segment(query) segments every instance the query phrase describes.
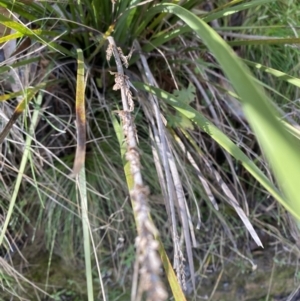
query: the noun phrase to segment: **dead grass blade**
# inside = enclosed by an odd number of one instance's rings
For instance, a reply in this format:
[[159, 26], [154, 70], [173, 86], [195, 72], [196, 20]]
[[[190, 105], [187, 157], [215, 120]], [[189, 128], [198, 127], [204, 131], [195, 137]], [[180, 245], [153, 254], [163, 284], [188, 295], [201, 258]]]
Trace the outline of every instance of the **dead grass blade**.
[[[151, 107], [150, 111], [154, 112], [155, 119], [158, 126], [159, 134], [157, 137], [157, 144], [160, 156], [163, 163], [167, 185], [168, 199], [169, 203], [166, 207], [171, 209], [172, 230], [174, 247], [174, 267], [177, 271], [178, 280], [184, 289], [185, 287], [185, 279], [184, 272], [182, 271], [184, 259], [179, 244], [179, 239], [176, 228], [175, 218], [175, 204], [176, 204], [181, 221], [184, 235], [189, 266], [194, 290], [195, 289], [194, 266], [192, 252], [192, 247], [191, 236], [193, 236], [193, 227], [190, 216], [181, 181], [175, 161], [175, 157], [172, 152], [171, 144], [167, 137], [165, 126], [163, 123], [163, 119], [158, 104], [158, 99], [153, 95], [149, 97]], [[158, 87], [158, 86], [150, 69], [145, 56], [141, 54], [140, 56], [142, 65], [138, 62], [137, 64], [142, 74], [145, 74], [145, 82], [149, 83], [150, 85]], [[142, 49], [136, 40], [134, 47], [139, 51]]]
[[[211, 164], [205, 157], [201, 152], [201, 151], [194, 141], [188, 134], [189, 133], [185, 132], [185, 136], [189, 139], [189, 141], [193, 146], [194, 148], [201, 157], [201, 158], [204, 162], [207, 168], [216, 180], [219, 185], [219, 186], [227, 197], [227, 199], [226, 199], [229, 203], [236, 211], [239, 216], [247, 229], [258, 246], [259, 246], [263, 247], [262, 243], [252, 225], [248, 218], [235, 197], [229, 188], [224, 181], [219, 173]], [[197, 170], [197, 165], [196, 167], [196, 172]]]
[[[194, 168], [201, 183], [207, 196], [216, 210], [219, 210], [218, 205], [214, 196], [210, 188], [209, 184], [207, 180], [204, 176], [200, 169], [197, 165], [192, 155], [186, 148], [182, 140], [173, 132], [173, 135], [175, 139], [184, 153], [186, 154], [187, 158], [190, 163]], [[188, 136], [188, 135], [184, 130], [185, 135]]]

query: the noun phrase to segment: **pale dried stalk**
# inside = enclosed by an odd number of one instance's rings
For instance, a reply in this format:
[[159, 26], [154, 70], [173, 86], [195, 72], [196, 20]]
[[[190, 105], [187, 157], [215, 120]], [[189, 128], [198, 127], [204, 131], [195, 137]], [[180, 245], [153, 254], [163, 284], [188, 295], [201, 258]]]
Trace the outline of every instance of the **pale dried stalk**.
[[161, 301], [166, 300], [167, 294], [160, 277], [160, 272], [161, 262], [158, 253], [159, 244], [154, 237], [157, 236], [158, 232], [150, 218], [150, 211], [148, 201], [149, 190], [143, 183], [140, 166], [140, 156], [137, 143], [135, 127], [131, 113], [134, 108], [132, 97], [129, 87], [130, 87], [128, 76], [124, 75], [123, 64], [127, 68], [129, 56], [124, 56], [121, 49], [117, 47], [113, 38], [108, 36], [109, 45], [107, 51], [107, 60], [109, 61], [112, 55], [114, 55], [117, 67], [117, 73], [114, 73], [115, 77], [115, 83], [114, 90], [121, 90], [123, 110], [118, 112], [121, 119], [124, 135], [126, 140], [127, 148], [126, 158], [130, 164], [130, 168], [133, 179], [133, 187], [130, 193], [136, 220], [138, 235], [136, 239], [137, 259], [139, 266], [139, 272], [140, 276], [139, 285], [139, 296], [133, 296], [132, 300], [139, 300], [143, 292], [147, 292], [147, 301]]
[[[196, 240], [194, 236], [194, 232], [186, 199], [183, 192], [183, 189], [176, 163], [176, 154], [172, 148], [172, 144], [168, 137], [159, 106], [159, 100], [155, 95], [151, 95], [147, 104], [142, 102], [141, 102], [144, 107], [144, 112], [146, 112], [145, 108], [149, 106], [157, 124], [158, 133], [155, 137], [155, 141], [159, 152], [165, 175], [167, 191], [166, 203], [167, 212], [171, 213], [170, 218], [172, 229], [172, 236], [174, 247], [174, 268], [177, 272], [177, 277], [179, 282], [183, 289], [185, 289], [185, 275], [184, 273], [185, 261], [178, 238], [177, 228], [175, 214], [175, 205], [177, 208], [178, 216], [180, 217], [184, 234], [184, 238], [191, 277], [193, 287], [195, 291], [194, 265], [193, 260], [191, 236], [193, 239], [194, 247], [196, 247]], [[146, 58], [142, 53], [141, 48], [137, 40], [134, 40], [134, 48], [141, 52], [140, 56], [141, 64], [137, 61], [137, 65], [143, 77], [144, 82], [152, 86], [158, 87], [150, 69]], [[155, 127], [151, 128], [155, 131]]]

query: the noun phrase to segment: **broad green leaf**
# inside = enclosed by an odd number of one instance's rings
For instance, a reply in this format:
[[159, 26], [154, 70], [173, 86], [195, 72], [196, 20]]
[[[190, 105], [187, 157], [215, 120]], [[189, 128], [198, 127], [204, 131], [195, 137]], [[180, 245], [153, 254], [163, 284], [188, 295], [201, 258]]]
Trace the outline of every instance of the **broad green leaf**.
[[[193, 129], [194, 127], [192, 122], [185, 115], [178, 111], [173, 116], [170, 114], [166, 116], [168, 123], [169, 126], [174, 127], [180, 127], [186, 129]], [[190, 82], [187, 88], [183, 88], [180, 90], [174, 90], [173, 93], [174, 96], [179, 99], [183, 102], [189, 105], [191, 102], [195, 100], [195, 95], [196, 91], [195, 86], [191, 83]]]
[[195, 100], [195, 96], [196, 92], [195, 86], [191, 83], [190, 82], [187, 88], [183, 88], [180, 90], [174, 90], [173, 92], [174, 96], [180, 99], [187, 104], [189, 104], [193, 101]]

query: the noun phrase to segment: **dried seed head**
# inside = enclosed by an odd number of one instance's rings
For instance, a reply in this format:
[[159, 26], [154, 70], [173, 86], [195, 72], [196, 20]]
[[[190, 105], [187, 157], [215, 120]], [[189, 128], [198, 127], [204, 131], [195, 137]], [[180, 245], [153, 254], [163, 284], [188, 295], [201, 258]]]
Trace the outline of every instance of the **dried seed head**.
[[106, 58], [108, 62], [109, 62], [112, 56], [113, 52], [113, 45], [109, 43], [108, 46], [107, 50], [106, 51]]

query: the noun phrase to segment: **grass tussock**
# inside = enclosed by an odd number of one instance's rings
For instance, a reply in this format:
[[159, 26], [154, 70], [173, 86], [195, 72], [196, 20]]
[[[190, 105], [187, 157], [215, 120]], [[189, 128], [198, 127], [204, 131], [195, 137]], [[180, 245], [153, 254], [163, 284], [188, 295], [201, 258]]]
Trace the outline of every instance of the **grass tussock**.
[[[276, 256], [284, 250], [296, 257], [300, 255], [297, 243], [299, 237], [298, 221], [300, 214], [297, 190], [299, 133], [297, 104], [299, 81], [297, 77], [298, 52], [297, 4], [269, 1], [233, 2], [214, 1], [209, 4], [191, 0], [181, 1], [179, 5], [156, 1], [13, 1], [0, 0], [1, 41], [4, 57], [0, 65], [2, 91], [0, 108], [1, 174], [1, 232], [0, 239], [4, 285], [7, 296], [32, 298], [26, 277], [30, 279], [38, 298], [58, 297], [63, 288], [51, 276], [51, 266], [67, 265], [69, 270], [85, 268], [82, 282], [79, 275], [64, 285], [67, 292], [76, 292], [84, 300], [116, 300], [130, 289], [131, 300], [166, 300], [168, 294], [178, 300], [184, 300], [184, 293], [201, 291], [203, 283], [199, 276], [207, 274], [209, 270], [223, 271], [225, 261], [233, 255], [243, 259], [254, 269], [253, 252], [262, 245]], [[34, 258], [40, 258], [46, 253], [45, 275], [34, 278]], [[211, 294], [211, 299], [219, 286], [216, 282]], [[80, 294], [75, 288], [75, 282], [82, 288]], [[112, 284], [118, 287], [113, 293]]]

